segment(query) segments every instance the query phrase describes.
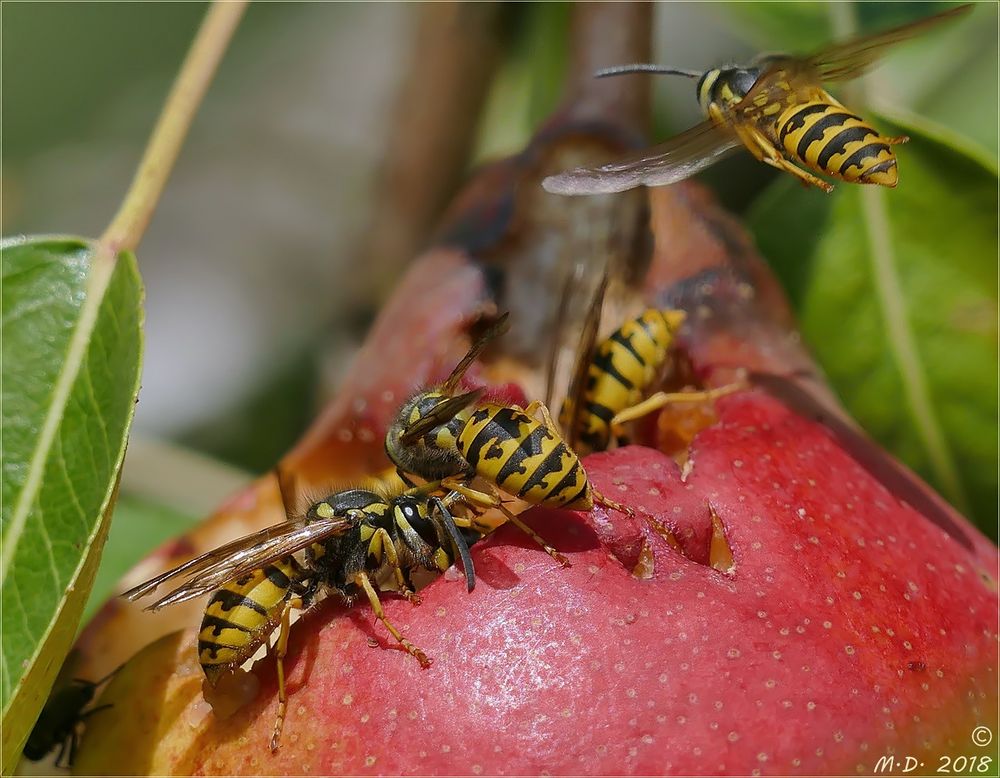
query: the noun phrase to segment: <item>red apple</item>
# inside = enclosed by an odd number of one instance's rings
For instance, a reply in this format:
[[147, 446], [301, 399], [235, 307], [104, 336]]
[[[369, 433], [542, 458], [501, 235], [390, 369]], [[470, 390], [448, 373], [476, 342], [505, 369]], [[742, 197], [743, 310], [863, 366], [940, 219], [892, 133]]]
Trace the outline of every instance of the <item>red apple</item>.
[[[209, 705], [195, 654], [200, 602], [149, 615], [121, 602], [109, 606], [80, 638], [85, 674], [95, 678], [138, 650], [99, 701], [114, 706], [91, 718], [77, 764], [77, 773], [703, 774], [872, 772], [883, 756], [912, 757], [932, 773], [941, 754], [974, 756], [993, 773], [996, 746], [976, 747], [972, 729], [997, 724], [997, 549], [920, 481], [879, 450], [845, 416], [802, 347], [782, 293], [739, 226], [696, 186], [673, 186], [649, 197], [654, 251], [640, 286], [627, 289], [629, 305], [674, 305], [689, 313], [680, 343], [691, 376], [711, 387], [748, 371], [754, 388], [719, 400], [713, 408], [668, 409], [646, 426], [639, 445], [589, 457], [584, 464], [598, 489], [671, 527], [679, 549], [667, 544], [644, 520], [598, 509], [588, 515], [535, 509], [524, 516], [573, 563], [564, 570], [515, 529], [505, 527], [475, 547], [476, 590], [447, 573], [424, 589], [419, 607], [386, 594], [386, 615], [435, 660], [427, 670], [394, 644], [367, 607], [322, 603], [293, 627], [289, 657], [291, 707], [280, 750], [267, 749], [276, 708], [274, 661], [261, 659]], [[513, 380], [529, 398], [541, 397], [540, 347], [559, 300], [554, 258], [587, 248], [594, 214], [607, 216], [641, 247], [643, 196], [591, 203], [553, 199], [538, 188], [540, 177], [574, 159], [602, 144], [589, 126], [561, 136], [552, 126], [523, 154], [492, 170], [458, 202], [437, 246], [417, 261], [383, 311], [344, 388], [283, 464], [312, 488], [335, 486], [386, 467], [381, 441], [386, 423], [406, 392], [443, 376], [466, 345], [460, 335], [482, 310], [511, 308], [516, 331], [499, 345], [505, 354], [484, 367], [480, 378], [497, 385]], [[274, 481], [265, 478], [240, 495], [186, 541], [163, 550], [130, 575], [129, 585], [221, 541], [280, 519]]]
[[[997, 552], [979, 536], [971, 551], [888, 492], [821, 427], [757, 392], [719, 400], [720, 421], [696, 437], [685, 476], [671, 458], [636, 446], [586, 459], [597, 488], [659, 518], [690, 543], [698, 562], [674, 550], [637, 520], [599, 510], [590, 517], [535, 509], [530, 522], [571, 559], [564, 570], [515, 530], [503, 529], [473, 550], [479, 583], [471, 595], [456, 577], [438, 579], [424, 590], [420, 607], [387, 596], [388, 617], [435, 660], [426, 671], [397, 647], [365, 607], [345, 611], [329, 602], [294, 628], [290, 651], [290, 712], [282, 746], [274, 755], [267, 748], [276, 705], [273, 661], [262, 659], [251, 669], [262, 685], [256, 700], [223, 721], [203, 702], [192, 631], [162, 641], [132, 660], [101, 699], [115, 706], [92, 721], [77, 767], [82, 773], [533, 774], [869, 773], [882, 755], [914, 756], [932, 767], [941, 754], [991, 755], [970, 741], [974, 727], [996, 722], [997, 601], [993, 578]], [[712, 511], [720, 519], [735, 562], [728, 573], [706, 565]], [[655, 559], [651, 576], [634, 576], [632, 549], [648, 543]]]

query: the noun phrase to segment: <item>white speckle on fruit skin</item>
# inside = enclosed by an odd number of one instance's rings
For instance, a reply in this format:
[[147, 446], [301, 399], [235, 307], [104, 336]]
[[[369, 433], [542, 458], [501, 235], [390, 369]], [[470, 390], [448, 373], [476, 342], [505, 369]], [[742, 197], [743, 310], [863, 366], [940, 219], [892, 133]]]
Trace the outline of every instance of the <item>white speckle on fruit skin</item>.
[[353, 701], [353, 697], [349, 692], [342, 697], [342, 704], [346, 706], [350, 706]]
[[365, 759], [365, 767], [372, 767], [376, 762], [376, 757], [373, 755], [368, 755]]

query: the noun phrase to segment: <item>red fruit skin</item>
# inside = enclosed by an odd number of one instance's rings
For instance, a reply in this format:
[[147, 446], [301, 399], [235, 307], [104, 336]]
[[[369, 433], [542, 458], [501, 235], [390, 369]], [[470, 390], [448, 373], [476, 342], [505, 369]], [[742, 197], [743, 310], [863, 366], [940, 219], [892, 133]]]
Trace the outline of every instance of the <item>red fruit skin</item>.
[[[386, 596], [386, 615], [435, 660], [425, 671], [393, 642], [364, 605], [348, 611], [327, 602], [293, 628], [289, 655], [290, 711], [281, 748], [274, 755], [266, 748], [276, 706], [273, 660], [264, 659], [253, 667], [263, 686], [256, 700], [225, 721], [216, 721], [201, 698], [192, 634], [135, 658], [101, 699], [116, 706], [94, 719], [81, 750], [78, 773], [292, 774], [827, 774], [871, 772], [881, 755], [914, 755], [934, 770], [942, 753], [988, 755], [969, 740], [974, 727], [997, 722], [997, 597], [992, 576], [998, 562], [996, 549], [969, 527], [973, 552], [896, 498], [840, 447], [830, 432], [758, 392], [719, 401], [720, 422], [695, 438], [685, 479], [674, 461], [650, 449], [630, 447], [585, 460], [597, 488], [657, 516], [678, 532], [689, 526], [691, 548], [708, 535], [709, 505], [721, 520], [736, 563], [729, 575], [680, 555], [641, 523], [598, 510], [592, 515], [536, 510], [528, 514], [532, 524], [571, 559], [572, 567], [563, 570], [515, 530], [506, 527], [473, 549], [478, 581], [472, 595], [451, 575], [426, 587], [420, 607]], [[656, 561], [652, 577], [641, 581], [599, 539], [594, 527], [616, 550], [649, 543]], [[164, 694], [164, 656], [182, 654], [171, 695]]]

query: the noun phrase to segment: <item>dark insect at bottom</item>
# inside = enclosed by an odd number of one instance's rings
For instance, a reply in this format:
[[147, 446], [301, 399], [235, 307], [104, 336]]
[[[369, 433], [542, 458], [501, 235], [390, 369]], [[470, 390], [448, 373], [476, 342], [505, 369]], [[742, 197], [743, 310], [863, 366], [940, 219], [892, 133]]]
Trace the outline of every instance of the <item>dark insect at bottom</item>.
[[118, 668], [96, 682], [78, 678], [53, 691], [42, 710], [24, 746], [23, 755], [31, 761], [41, 761], [58, 746], [59, 750], [55, 763], [56, 767], [70, 767], [74, 762], [79, 741], [81, 724], [95, 714], [112, 706], [102, 705], [84, 710], [94, 699], [97, 689], [118, 672]]

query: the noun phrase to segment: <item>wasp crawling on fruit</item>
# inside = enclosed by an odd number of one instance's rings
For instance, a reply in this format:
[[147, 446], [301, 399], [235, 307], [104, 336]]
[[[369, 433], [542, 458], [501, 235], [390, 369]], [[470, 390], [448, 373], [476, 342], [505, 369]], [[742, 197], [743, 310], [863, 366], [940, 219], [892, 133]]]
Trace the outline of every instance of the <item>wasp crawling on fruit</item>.
[[41, 712], [23, 748], [23, 755], [31, 761], [41, 760], [58, 746], [59, 751], [54, 765], [70, 767], [74, 764], [80, 733], [80, 726], [91, 716], [112, 706], [101, 705], [84, 710], [92, 702], [98, 689], [118, 672], [118, 668], [97, 681], [76, 678], [52, 692]]
[[[643, 398], [661, 376], [671, 357], [675, 336], [685, 319], [685, 312], [676, 310], [651, 308], [630, 319], [601, 341], [583, 349], [573, 382], [561, 408], [559, 420], [571, 445], [581, 453], [606, 450], [613, 442], [624, 442], [623, 424], [672, 403], [681, 402], [700, 402], [713, 399], [741, 388], [742, 384], [736, 383], [710, 390], [668, 393], [660, 391]], [[601, 309], [598, 299], [592, 308], [585, 329], [595, 342]]]
[[640, 186], [665, 186], [691, 177], [742, 145], [760, 161], [796, 176], [804, 183], [830, 192], [834, 187], [801, 167], [848, 182], [894, 187], [897, 182], [897, 161], [891, 147], [909, 140], [905, 136], [884, 137], [862, 118], [850, 112], [823, 88], [823, 83], [847, 81], [861, 76], [892, 46], [971, 10], [969, 3], [889, 30], [832, 45], [809, 56], [764, 55], [745, 67], [716, 68], [703, 72], [645, 64], [612, 67], [598, 72], [597, 77], [642, 73], [678, 75], [697, 79], [697, 97], [707, 120], [659, 145], [623, 160], [594, 168], [580, 168], [545, 178], [542, 186], [551, 193], [574, 195], [620, 192]]
[[[397, 588], [408, 600], [419, 602], [409, 574], [415, 569], [443, 572], [457, 559], [461, 559], [469, 592], [476, 582], [468, 546], [483, 534], [472, 521], [462, 518], [460, 529], [450, 510], [465, 499], [457, 491], [438, 498], [428, 489], [414, 489], [389, 497], [361, 489], [339, 491], [313, 504], [302, 518], [292, 518], [289, 504], [285, 503], [286, 521], [221, 546], [137, 586], [123, 594], [131, 601], [149, 595], [165, 582], [183, 576], [187, 581], [146, 608], [150, 611], [212, 593], [205, 610], [198, 641], [199, 661], [211, 686], [224, 672], [234, 670], [252, 657], [276, 629], [280, 631], [274, 647], [278, 682], [278, 708], [270, 748], [278, 748], [287, 707], [283, 658], [286, 653], [292, 612], [308, 609], [322, 595], [334, 594], [348, 604], [364, 593], [378, 619], [407, 651], [426, 667], [430, 662], [426, 654], [403, 636], [384, 614], [376, 587], [381, 580], [391, 575]], [[287, 493], [278, 477], [284, 502]]]
[[[629, 514], [631, 510], [603, 496], [593, 487], [576, 453], [566, 444], [543, 403], [535, 401], [523, 408], [482, 400], [483, 389], [456, 394], [460, 380], [487, 344], [506, 330], [508, 314], [504, 314], [474, 344], [441, 386], [417, 393], [400, 408], [386, 435], [386, 451], [403, 480], [412, 484], [411, 475], [460, 493], [474, 506], [500, 509], [509, 521], [528, 534], [563, 566], [568, 562], [501, 503], [501, 492], [533, 505], [574, 510], [591, 510], [596, 503]], [[486, 483], [489, 493], [471, 486], [475, 479]]]

